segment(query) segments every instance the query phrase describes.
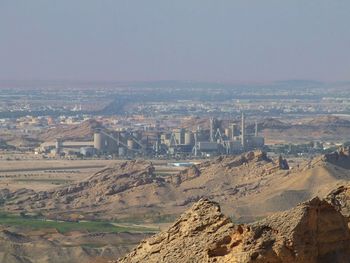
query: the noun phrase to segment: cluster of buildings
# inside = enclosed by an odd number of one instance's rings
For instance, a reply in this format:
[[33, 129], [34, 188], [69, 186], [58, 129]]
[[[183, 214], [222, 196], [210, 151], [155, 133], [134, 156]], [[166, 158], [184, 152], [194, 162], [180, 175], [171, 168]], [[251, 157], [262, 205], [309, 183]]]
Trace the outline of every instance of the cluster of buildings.
[[161, 143], [167, 147], [169, 153], [174, 154], [181, 154], [179, 155], [189, 154], [195, 157], [222, 154], [234, 154], [253, 149], [262, 148], [264, 145], [264, 138], [258, 135], [258, 127], [256, 122], [255, 125], [255, 132], [252, 134], [248, 134], [246, 130], [245, 117], [243, 112], [240, 126], [236, 123], [229, 124], [230, 127], [222, 128], [221, 122], [217, 119], [213, 118], [210, 119], [210, 125], [209, 130], [205, 130], [198, 128], [195, 132], [182, 129], [178, 129], [170, 133], [161, 135]]
[[177, 157], [181, 158], [192, 157], [205, 157], [222, 154], [235, 154], [250, 150], [264, 147], [264, 138], [258, 135], [258, 124], [256, 122], [254, 132], [247, 133], [244, 113], [242, 113], [240, 124], [236, 122], [229, 123], [227, 127], [223, 127], [222, 122], [214, 117], [210, 119], [209, 129], [203, 129], [198, 127], [195, 131], [183, 128], [178, 128], [170, 130], [153, 130], [149, 131], [141, 130], [134, 131], [120, 130], [111, 131], [103, 128], [96, 129], [92, 141], [64, 141], [59, 139], [54, 142], [46, 142], [42, 144], [37, 151], [41, 153], [48, 153], [56, 155], [81, 155], [85, 156], [106, 155], [110, 155], [123, 158], [124, 157], [144, 156], [158, 158]]

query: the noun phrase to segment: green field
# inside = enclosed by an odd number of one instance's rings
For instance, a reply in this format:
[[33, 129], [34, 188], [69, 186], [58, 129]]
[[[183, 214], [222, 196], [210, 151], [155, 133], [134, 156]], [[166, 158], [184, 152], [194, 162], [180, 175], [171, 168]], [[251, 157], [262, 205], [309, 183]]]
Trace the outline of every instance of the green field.
[[57, 221], [41, 219], [24, 217], [8, 214], [0, 214], [0, 225], [3, 225], [33, 230], [48, 229], [55, 229], [62, 234], [73, 231], [99, 232], [107, 232], [111, 233], [122, 232], [156, 232], [156, 230], [154, 229], [144, 227], [124, 226], [118, 226], [114, 225], [110, 222], [94, 221], [87, 221], [73, 222]]

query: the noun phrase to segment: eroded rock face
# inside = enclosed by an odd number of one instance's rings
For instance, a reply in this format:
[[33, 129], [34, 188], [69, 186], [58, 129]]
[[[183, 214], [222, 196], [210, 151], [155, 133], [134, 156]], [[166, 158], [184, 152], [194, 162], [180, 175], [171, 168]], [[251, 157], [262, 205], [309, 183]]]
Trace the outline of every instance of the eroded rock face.
[[296, 262], [303, 263], [349, 262], [350, 254], [350, 234], [347, 224], [347, 220], [327, 202], [315, 198], [288, 211], [276, 214], [256, 223], [244, 225], [236, 225], [227, 217], [221, 214], [219, 204], [202, 199], [180, 217], [166, 232], [162, 232], [144, 241], [131, 253], [117, 262], [124, 263], [131, 262], [233, 262], [246, 263], [250, 262], [269, 263], [281, 262], [288, 263]]
[[220, 243], [225, 242], [225, 237], [230, 240], [230, 233], [234, 232], [234, 225], [229, 218], [223, 215], [218, 204], [207, 200], [202, 199], [193, 205], [191, 209], [184, 213], [166, 232], [162, 232], [144, 241], [132, 252], [126, 257], [117, 262], [205, 262], [209, 260], [208, 252], [205, 248], [214, 247], [216, 243]]
[[330, 193], [327, 195], [326, 199], [330, 204], [334, 206], [336, 210], [340, 212], [350, 221], [350, 185], [343, 185], [334, 190]]
[[[108, 209], [112, 206], [116, 207], [120, 194], [144, 187], [153, 188], [161, 187], [166, 182], [163, 178], [154, 176], [154, 168], [151, 163], [139, 160], [134, 160], [115, 164], [100, 171], [94, 174], [86, 180], [75, 183], [48, 191], [43, 191], [36, 193], [32, 191], [17, 198], [16, 201], [7, 201], [6, 208], [10, 210], [35, 211], [39, 209], [49, 211], [53, 218], [61, 218], [59, 211], [66, 211], [70, 209], [79, 209], [83, 210], [90, 209], [89, 211], [101, 209]], [[5, 201], [16, 194], [3, 191], [0, 194], [0, 200], [5, 197]]]
[[283, 170], [289, 170], [289, 166], [287, 160], [282, 158], [282, 157], [280, 154], [278, 161], [279, 168]]
[[304, 203], [288, 211], [276, 214], [250, 226], [254, 235], [262, 233], [257, 240], [261, 243], [266, 245], [256, 247], [253, 249], [256, 259], [254, 262], [342, 262], [348, 262], [350, 254], [350, 233], [347, 227], [347, 220], [328, 203], [317, 198], [315, 198], [310, 201]]

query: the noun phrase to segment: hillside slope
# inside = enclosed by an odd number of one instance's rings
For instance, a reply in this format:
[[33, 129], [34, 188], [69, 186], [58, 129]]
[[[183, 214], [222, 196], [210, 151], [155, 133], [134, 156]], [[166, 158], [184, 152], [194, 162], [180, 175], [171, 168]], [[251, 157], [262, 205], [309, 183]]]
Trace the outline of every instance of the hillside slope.
[[258, 151], [235, 156], [223, 156], [191, 167], [175, 175], [169, 176], [158, 176], [151, 162], [143, 161], [128, 161], [108, 167], [95, 174], [83, 181], [49, 191], [44, 191], [36, 193], [29, 192], [22, 195], [7, 193], [8, 198], [5, 202], [4, 208], [8, 211], [16, 211], [39, 212], [50, 218], [70, 219], [72, 214], [78, 214], [80, 218], [91, 219], [101, 218], [110, 220], [125, 218], [140, 220], [161, 218], [165, 216], [173, 217], [180, 214], [193, 203], [202, 198], [206, 198], [220, 202], [224, 212], [243, 222], [249, 222], [278, 211], [283, 211], [292, 207], [315, 196], [324, 196], [339, 185], [345, 184], [350, 181], [349, 155], [337, 153], [317, 158], [302, 165], [288, 170], [284, 169], [279, 161], [270, 159], [264, 152]]
[[281, 262], [288, 263], [321, 263], [332, 262], [346, 263], [350, 257], [350, 233], [345, 218], [326, 202], [315, 198], [288, 211], [276, 214], [256, 223], [244, 225], [236, 225], [227, 217], [222, 214], [218, 204], [202, 199], [180, 217], [168, 230], [143, 241], [136, 249], [123, 258], [116, 262], [122, 263], [145, 262], [233, 262], [248, 263], [252, 262], [267, 263]]

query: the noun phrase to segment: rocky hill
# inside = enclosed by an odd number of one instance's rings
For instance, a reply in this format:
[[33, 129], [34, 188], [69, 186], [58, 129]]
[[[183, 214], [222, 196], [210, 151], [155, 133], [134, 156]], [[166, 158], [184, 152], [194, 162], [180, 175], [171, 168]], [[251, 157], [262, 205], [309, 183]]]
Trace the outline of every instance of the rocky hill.
[[[288, 120], [281, 118], [269, 118], [259, 119], [258, 123], [258, 127], [260, 135], [265, 137], [265, 141], [269, 143], [308, 143], [311, 141], [319, 140], [324, 141], [350, 141], [350, 120], [345, 118], [331, 115], [322, 115], [320, 116], [314, 116], [306, 118], [300, 118], [292, 120]], [[194, 131], [199, 127], [203, 129], [209, 129], [209, 120], [197, 117], [184, 120], [181, 126]], [[255, 123], [248, 119], [247, 121], [246, 128], [248, 133], [254, 133], [255, 127]], [[232, 120], [222, 120], [221, 124], [222, 124], [221, 128], [228, 127]], [[240, 126], [240, 118], [235, 121], [239, 128]]]
[[50, 218], [70, 219], [73, 214], [85, 219], [120, 219], [124, 218], [157, 221], [159, 217], [169, 216], [173, 217], [179, 215], [193, 203], [202, 198], [206, 198], [220, 202], [223, 210], [226, 214], [234, 216], [238, 220], [244, 222], [252, 221], [275, 212], [286, 210], [315, 196], [324, 196], [341, 184], [345, 184], [350, 181], [350, 170], [347, 165], [350, 161], [348, 155], [341, 154], [340, 158], [333, 157], [340, 153], [320, 157], [288, 170], [288, 162], [282, 158], [273, 161], [263, 152], [257, 151], [235, 156], [223, 156], [191, 167], [175, 175], [169, 176], [157, 175], [151, 162], [144, 161], [127, 161], [106, 168], [83, 181], [49, 191], [16, 193], [4, 192], [5, 209], [9, 211], [39, 212]]
[[130, 215], [132, 210], [137, 211], [134, 213], [142, 213], [146, 210], [149, 210], [158, 203], [166, 202], [170, 199], [176, 199], [176, 197], [172, 196], [172, 192], [176, 192], [170, 184], [166, 183], [164, 178], [155, 176], [153, 166], [150, 162], [140, 161], [126, 161], [106, 168], [100, 171], [83, 181], [49, 191], [43, 191], [29, 195], [24, 195], [6, 203], [6, 208], [10, 211], [22, 211], [31, 212], [40, 211], [50, 218], [70, 219], [73, 210], [76, 213], [81, 214], [81, 218], [95, 219], [95, 215], [108, 219], [114, 219], [113, 216], [124, 214], [126, 209]]
[[244, 263], [253, 262], [266, 263], [279, 262], [290, 263], [294, 262], [305, 263], [348, 262], [350, 255], [350, 232], [348, 228], [346, 219], [328, 203], [315, 198], [288, 211], [276, 214], [256, 223], [239, 225], [234, 223], [231, 219], [221, 213], [219, 204], [203, 199], [196, 203], [177, 220], [168, 230], [143, 241], [137, 248], [125, 257], [115, 262], [123, 263], [144, 262], [236, 262]]
[[[274, 119], [266, 119], [259, 122], [259, 130], [261, 135], [264, 136], [267, 142], [296, 143], [306, 143], [317, 140], [330, 141], [345, 141], [350, 140], [350, 121], [336, 116], [327, 115], [323, 116], [303, 119], [297, 119], [294, 123], [290, 122], [281, 121]], [[253, 130], [253, 125], [249, 125], [250, 130]]]
[[345, 119], [343, 119], [337, 116], [329, 115], [325, 115], [327, 116], [321, 116], [313, 118], [312, 119], [312, 120], [305, 122], [305, 125], [316, 126], [321, 127], [319, 126], [326, 127], [332, 127], [334, 128], [335, 126], [344, 127], [350, 127], [350, 121]]
[[95, 130], [102, 127], [101, 123], [95, 120], [91, 119], [91, 120], [84, 121], [83, 123], [74, 125], [59, 125], [57, 126], [44, 131], [40, 134], [38, 135], [38, 139], [42, 141], [54, 141], [59, 138], [61, 139], [68, 140], [92, 140], [93, 136]]
[[[273, 212], [283, 211], [292, 207], [315, 196], [324, 196], [338, 185], [350, 181], [350, 175], [350, 158], [342, 153], [337, 153], [316, 158], [310, 161], [294, 167], [288, 170], [283, 169], [287, 164], [284, 159], [274, 160], [270, 159], [264, 152], [257, 151], [234, 157], [230, 156], [218, 158], [188, 169], [173, 177], [178, 189], [182, 191], [183, 199], [187, 200], [184, 204], [197, 200], [202, 197], [206, 197], [220, 202], [225, 213], [230, 214], [243, 221], [247, 221], [254, 220], [259, 217], [263, 217]], [[341, 158], [333, 158], [334, 154], [342, 156]]]

